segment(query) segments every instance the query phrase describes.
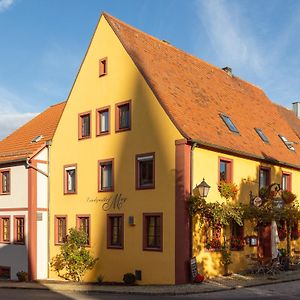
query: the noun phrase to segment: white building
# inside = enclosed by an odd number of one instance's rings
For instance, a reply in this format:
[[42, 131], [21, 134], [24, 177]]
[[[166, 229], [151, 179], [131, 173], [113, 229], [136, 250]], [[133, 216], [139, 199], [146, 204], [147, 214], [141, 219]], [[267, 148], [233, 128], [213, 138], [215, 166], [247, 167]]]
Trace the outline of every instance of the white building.
[[48, 208], [48, 201], [49, 197], [48, 186], [48, 172], [50, 160], [49, 149], [51, 145], [51, 140], [54, 134], [59, 120], [65, 106], [65, 102], [52, 106], [4, 139], [0, 143], [0, 279], [17, 279], [16, 273], [19, 271], [24, 271], [28, 273], [31, 280], [48, 278], [48, 217], [49, 213]]

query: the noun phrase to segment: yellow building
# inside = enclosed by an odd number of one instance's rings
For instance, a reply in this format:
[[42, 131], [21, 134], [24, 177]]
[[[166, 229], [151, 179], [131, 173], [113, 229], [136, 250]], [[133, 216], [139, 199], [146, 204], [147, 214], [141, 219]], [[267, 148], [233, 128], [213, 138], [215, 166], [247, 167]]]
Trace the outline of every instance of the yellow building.
[[[189, 259], [196, 254], [200, 270], [208, 274], [217, 274], [220, 270], [218, 254], [204, 249], [201, 235], [194, 231], [193, 242], [187, 204], [187, 197], [203, 177], [212, 186], [208, 201], [221, 200], [216, 186], [222, 177], [239, 185], [239, 201], [249, 201], [249, 190], [256, 192], [260, 186], [284, 179], [295, 193], [300, 194], [298, 183], [300, 164], [297, 144], [294, 151], [288, 146], [300, 139], [279, 108], [269, 100], [260, 89], [234, 76], [229, 69], [220, 69], [179, 50], [168, 43], [152, 37], [106, 14], [102, 14], [70, 93], [51, 146], [50, 187], [50, 258], [57, 254], [69, 227], [81, 228], [88, 233], [90, 252], [99, 259], [95, 268], [86, 275], [85, 281], [96, 281], [101, 274], [105, 281], [122, 281], [123, 274], [129, 272], [135, 273], [142, 284], [173, 284], [189, 282]], [[236, 256], [236, 269], [242, 256], [239, 250]], [[54, 272], [50, 272], [50, 277], [55, 277]]]

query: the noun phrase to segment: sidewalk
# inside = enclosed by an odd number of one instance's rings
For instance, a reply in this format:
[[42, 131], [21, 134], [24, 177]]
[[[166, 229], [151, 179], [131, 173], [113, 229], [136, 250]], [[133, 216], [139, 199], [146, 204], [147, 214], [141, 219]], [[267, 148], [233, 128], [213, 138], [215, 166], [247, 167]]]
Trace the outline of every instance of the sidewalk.
[[100, 293], [119, 293], [153, 295], [178, 295], [189, 294], [206, 293], [233, 289], [284, 282], [300, 280], [300, 270], [295, 271], [287, 271], [273, 276], [251, 275], [243, 276], [245, 275], [236, 274], [226, 277], [221, 276], [206, 280], [200, 284], [170, 285], [146, 285], [142, 286], [108, 285], [102, 285], [94, 283], [75, 283], [71, 282], [46, 280], [38, 282], [26, 282], [4, 281], [0, 281], [0, 288], [19, 289], [40, 289], [64, 292], [77, 292]]

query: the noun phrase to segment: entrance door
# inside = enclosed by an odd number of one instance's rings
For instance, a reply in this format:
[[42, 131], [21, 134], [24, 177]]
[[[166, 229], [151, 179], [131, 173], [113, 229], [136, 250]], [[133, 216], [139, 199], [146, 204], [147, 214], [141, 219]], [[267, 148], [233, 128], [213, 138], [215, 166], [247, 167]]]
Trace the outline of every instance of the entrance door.
[[270, 258], [272, 257], [271, 248], [271, 223], [267, 223], [269, 224], [259, 225], [258, 238], [258, 256], [265, 259], [266, 258]]

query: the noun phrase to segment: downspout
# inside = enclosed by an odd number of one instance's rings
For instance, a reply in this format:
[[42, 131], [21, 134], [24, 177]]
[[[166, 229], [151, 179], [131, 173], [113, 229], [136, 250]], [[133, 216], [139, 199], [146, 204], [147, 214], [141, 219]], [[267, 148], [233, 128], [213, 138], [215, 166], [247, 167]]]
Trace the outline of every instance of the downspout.
[[48, 212], [47, 229], [48, 238], [47, 249], [47, 278], [49, 278], [50, 257], [50, 216], [50, 147], [52, 143], [51, 139], [46, 142], [47, 147], [47, 151], [48, 167], [47, 171], [48, 171], [47, 191], [47, 204]]
[[[196, 148], [197, 144], [196, 142], [193, 142], [190, 153], [190, 194], [192, 197], [193, 193], [194, 181], [193, 179], [194, 171], [194, 149]], [[194, 257], [193, 256], [193, 217], [191, 216], [189, 216], [190, 228], [190, 258]]]

